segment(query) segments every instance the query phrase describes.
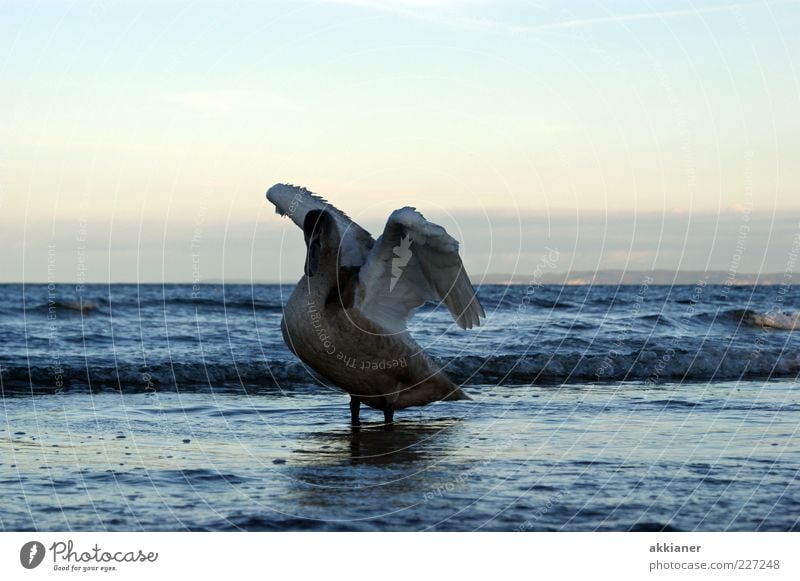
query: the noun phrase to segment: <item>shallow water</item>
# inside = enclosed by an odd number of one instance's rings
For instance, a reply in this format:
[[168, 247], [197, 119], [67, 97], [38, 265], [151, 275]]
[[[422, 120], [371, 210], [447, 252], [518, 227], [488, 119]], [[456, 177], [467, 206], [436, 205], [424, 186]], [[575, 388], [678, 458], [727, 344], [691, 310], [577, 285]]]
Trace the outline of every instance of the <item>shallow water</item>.
[[5, 497], [0, 509], [0, 527], [4, 530], [653, 530], [799, 530], [800, 401], [797, 382], [784, 381], [664, 384], [646, 389], [638, 383], [554, 386], [474, 386], [469, 389], [475, 401], [436, 404], [403, 414], [391, 429], [380, 426], [378, 413], [366, 409], [364, 427], [355, 430], [348, 425], [347, 397], [320, 388], [300, 387], [282, 395], [219, 393], [75, 393], [2, 399], [5, 432], [0, 435], [0, 481]]

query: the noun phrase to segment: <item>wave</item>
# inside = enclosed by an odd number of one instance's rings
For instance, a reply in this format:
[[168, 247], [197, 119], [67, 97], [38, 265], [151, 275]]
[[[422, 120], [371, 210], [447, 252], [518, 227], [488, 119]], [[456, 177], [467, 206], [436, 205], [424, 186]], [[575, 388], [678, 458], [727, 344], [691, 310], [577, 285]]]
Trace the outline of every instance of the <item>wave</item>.
[[555, 354], [528, 354], [524, 356], [504, 355], [487, 358], [465, 356], [456, 358], [446, 368], [448, 374], [460, 383], [471, 384], [596, 383], [622, 381], [638, 381], [650, 384], [659, 384], [677, 381], [713, 381], [739, 379], [765, 379], [796, 376], [800, 373], [800, 353], [755, 347], [751, 349], [716, 347], [704, 347], [699, 350], [681, 350], [663, 347], [659, 348], [588, 355], [581, 353]]
[[87, 315], [100, 309], [100, 307], [96, 302], [86, 301], [53, 300], [39, 305], [38, 309], [47, 311], [54, 310], [64, 310], [79, 313], [83, 315]]
[[[218, 299], [201, 297], [195, 298], [186, 297], [158, 298], [149, 298], [139, 300], [135, 296], [106, 302], [116, 310], [146, 308], [168, 309], [172, 307], [187, 307], [235, 310], [239, 309], [278, 312], [283, 312], [283, 305], [279, 303], [249, 299]], [[87, 315], [101, 310], [100, 301], [83, 301], [55, 300], [39, 304], [36, 308], [42, 311], [47, 311], [53, 309]]]
[[764, 328], [768, 328], [793, 331], [794, 330], [800, 330], [800, 311], [786, 313], [777, 311], [765, 313], [760, 313], [748, 309], [735, 311], [735, 313], [743, 323], [753, 327]]
[[0, 365], [0, 391], [7, 395], [22, 393], [34, 394], [59, 392], [70, 390], [117, 390], [125, 392], [141, 392], [171, 390], [202, 391], [218, 388], [242, 388], [283, 389], [298, 383], [308, 383], [314, 381], [300, 362], [247, 362], [234, 365], [230, 362], [220, 363], [193, 361], [194, 362], [163, 363], [145, 366], [141, 365], [88, 365], [60, 363], [58, 367], [43, 365], [20, 366]]
[[551, 300], [543, 298], [535, 298], [530, 300], [530, 303], [536, 306], [546, 309], [570, 309], [575, 308], [578, 306], [568, 301], [558, 300]]
[[[751, 348], [704, 347], [698, 350], [661, 348], [594, 354], [575, 352], [561, 354], [531, 353], [520, 355], [507, 354], [485, 357], [471, 355], [434, 359], [455, 383], [467, 386], [493, 384], [512, 385], [598, 383], [633, 381], [654, 385], [678, 381], [715, 381], [741, 379], [754, 380], [797, 376], [800, 372], [800, 353], [755, 345]], [[195, 361], [149, 365], [107, 365], [63, 364], [57, 369], [45, 365], [19, 366], [0, 365], [0, 385], [4, 394], [25, 393], [45, 393], [71, 389], [111, 389], [134, 392], [170, 390], [203, 391], [219, 389], [253, 391], [289, 391], [318, 384], [310, 370], [297, 360], [259, 360], [238, 362], [211, 362]]]
[[173, 305], [178, 306], [209, 307], [223, 309], [241, 309], [265, 311], [283, 312], [283, 305], [279, 304], [251, 299], [224, 299], [220, 297], [219, 299], [198, 297], [199, 298], [180, 298], [152, 299], [145, 301], [141, 301], [141, 306], [161, 306], [168, 307]]

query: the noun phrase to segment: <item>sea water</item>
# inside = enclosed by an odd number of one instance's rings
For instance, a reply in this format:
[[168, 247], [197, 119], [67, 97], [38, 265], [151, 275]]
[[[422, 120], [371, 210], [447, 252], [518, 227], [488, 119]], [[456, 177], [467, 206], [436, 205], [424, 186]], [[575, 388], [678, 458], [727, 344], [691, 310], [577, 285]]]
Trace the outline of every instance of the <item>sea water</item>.
[[473, 399], [397, 411], [395, 425], [386, 428], [378, 411], [362, 409], [362, 428], [350, 428], [347, 395], [319, 381], [284, 346], [279, 324], [292, 285], [0, 285], [0, 491], [0, 530], [584, 530], [800, 530], [800, 397], [797, 392], [800, 369], [800, 286], [656, 286], [645, 277], [639, 286], [481, 286], [478, 292], [488, 317], [482, 327], [465, 332], [454, 325], [446, 310], [432, 305], [420, 309], [411, 327], [412, 336]]

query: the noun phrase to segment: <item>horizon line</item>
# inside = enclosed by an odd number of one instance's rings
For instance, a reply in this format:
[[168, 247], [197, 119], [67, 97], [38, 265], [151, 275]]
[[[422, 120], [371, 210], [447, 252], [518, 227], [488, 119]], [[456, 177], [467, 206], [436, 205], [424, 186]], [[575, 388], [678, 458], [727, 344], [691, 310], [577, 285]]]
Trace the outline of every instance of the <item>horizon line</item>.
[[[604, 282], [589, 280], [556, 282], [552, 280], [562, 277], [579, 276], [607, 276], [611, 275], [629, 277], [633, 275], [652, 274], [674, 278], [699, 275], [720, 277], [725, 275], [726, 281], [710, 281], [706, 284], [748, 285], [754, 283], [753, 279], [768, 279], [764, 284], [777, 284], [774, 279], [791, 280], [793, 273], [776, 271], [764, 272], [734, 272], [716, 269], [712, 270], [689, 269], [683, 270], [657, 269], [639, 269], [609, 268], [608, 269], [588, 270], [555, 271], [539, 277], [534, 273], [488, 273], [481, 276], [470, 275], [470, 279], [485, 284], [516, 285], [528, 285], [534, 283], [552, 285], [607, 284], [640, 284], [640, 282]], [[220, 285], [295, 285], [301, 279], [279, 280], [257, 279], [247, 279], [239, 277], [232, 277], [228, 279], [209, 279], [200, 281], [188, 280], [145, 280], [89, 281], [0, 281], [0, 285], [63, 285], [80, 286], [115, 285], [184, 285], [197, 286]], [[668, 285], [673, 284], [692, 284], [674, 281], [658, 282], [653, 281], [648, 284]], [[800, 280], [794, 283], [784, 283], [793, 286], [800, 285]]]

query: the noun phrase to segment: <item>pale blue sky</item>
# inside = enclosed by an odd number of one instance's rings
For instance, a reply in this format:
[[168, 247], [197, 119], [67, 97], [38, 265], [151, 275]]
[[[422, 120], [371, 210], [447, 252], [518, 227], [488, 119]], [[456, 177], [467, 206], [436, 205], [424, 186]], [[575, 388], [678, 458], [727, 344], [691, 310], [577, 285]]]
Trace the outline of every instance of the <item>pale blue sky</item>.
[[[769, 226], [778, 216], [784, 225], [800, 214], [800, 85], [795, 57], [800, 53], [800, 2], [538, 2], [462, 0], [345, 0], [316, 2], [0, 2], [0, 241], [3, 245], [0, 280], [44, 279], [47, 242], [56, 240], [60, 280], [74, 279], [77, 231], [91, 237], [89, 280], [174, 279], [181, 266], [153, 265], [159, 253], [141, 254], [144, 245], [185, 266], [192, 264], [188, 238], [199, 228], [206, 254], [221, 251], [225, 260], [207, 260], [202, 278], [290, 279], [300, 273], [299, 263], [279, 266], [280, 256], [254, 244], [287, 232], [285, 255], [294, 257], [303, 240], [267, 207], [262, 193], [276, 181], [299, 183], [326, 196], [377, 233], [389, 210], [410, 203], [458, 228], [472, 272], [530, 271], [549, 236], [524, 227], [537, 216], [568, 225], [578, 215], [625, 217], [627, 226], [615, 232], [599, 226], [604, 219], [585, 220], [560, 242], [574, 248], [574, 268], [635, 266], [684, 267], [690, 259], [724, 270], [737, 251], [719, 244], [713, 227], [691, 257], [679, 238], [622, 253], [597, 254], [597, 239], [616, 247], [639, 215], [662, 216], [661, 223], [739, 224], [750, 213], [766, 226], [748, 237], [744, 270], [782, 270], [792, 232], [774, 237]], [[511, 239], [492, 230], [510, 217], [520, 219], [525, 234]], [[489, 254], [474, 241], [495, 241]], [[467, 217], [484, 215], [481, 225]]]

